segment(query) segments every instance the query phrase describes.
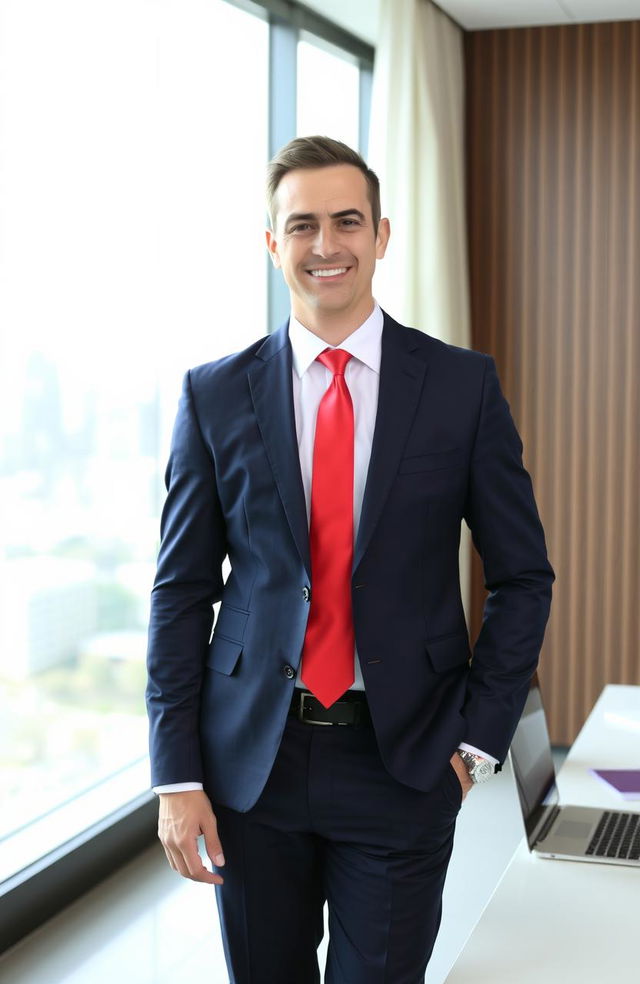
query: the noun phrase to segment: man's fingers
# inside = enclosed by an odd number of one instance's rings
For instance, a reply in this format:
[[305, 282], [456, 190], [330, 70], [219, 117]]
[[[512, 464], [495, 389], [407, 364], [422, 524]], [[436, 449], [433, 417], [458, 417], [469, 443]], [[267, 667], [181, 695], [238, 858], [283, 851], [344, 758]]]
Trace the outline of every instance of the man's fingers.
[[183, 876], [199, 882], [211, 884], [222, 884], [223, 880], [220, 875], [212, 872], [203, 864], [197, 846], [197, 838], [202, 833], [207, 833], [214, 852], [213, 856], [219, 859], [222, 852], [217, 835], [216, 821], [209, 800], [202, 791], [160, 794], [160, 803], [158, 833], [171, 867]]
[[172, 869], [178, 873], [186, 877], [189, 877], [189, 873], [186, 864], [184, 864], [181, 851], [177, 848], [173, 848], [167, 843], [162, 841], [165, 854]]
[[210, 824], [209, 822], [203, 830], [204, 839], [207, 855], [216, 867], [222, 867], [225, 863], [224, 853], [222, 847], [217, 831], [217, 823], [212, 813]]
[[163, 848], [168, 861], [170, 865], [175, 871], [179, 871], [176, 861], [173, 856], [171, 851], [166, 844], [163, 844]]
[[193, 841], [183, 846], [182, 851], [182, 861], [185, 869], [182, 873], [193, 880], [211, 884], [222, 883], [222, 879], [217, 875], [208, 870], [203, 863], [197, 848], [197, 841]]
[[164, 844], [165, 852], [172, 868], [184, 877], [200, 882], [211, 884], [222, 884], [223, 880], [220, 876], [210, 871], [203, 863], [197, 848], [197, 839], [179, 843]]
[[200, 882], [212, 884], [222, 884], [223, 879], [218, 875], [210, 871], [203, 863], [197, 848], [197, 840], [195, 836], [182, 840], [173, 840], [169, 834], [170, 839], [163, 844], [171, 867], [184, 877]]

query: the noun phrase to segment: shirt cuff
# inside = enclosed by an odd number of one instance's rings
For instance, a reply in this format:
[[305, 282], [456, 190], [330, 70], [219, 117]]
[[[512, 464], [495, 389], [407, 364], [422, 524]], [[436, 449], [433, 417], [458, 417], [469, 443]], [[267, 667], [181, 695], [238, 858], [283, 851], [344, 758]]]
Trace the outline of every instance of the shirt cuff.
[[182, 782], [155, 786], [153, 788], [153, 793], [158, 794], [171, 793], [188, 791], [203, 790], [203, 784], [199, 782]]
[[499, 764], [499, 760], [479, 749], [465, 742], [460, 742], [458, 748], [467, 751], [489, 761], [494, 766]]

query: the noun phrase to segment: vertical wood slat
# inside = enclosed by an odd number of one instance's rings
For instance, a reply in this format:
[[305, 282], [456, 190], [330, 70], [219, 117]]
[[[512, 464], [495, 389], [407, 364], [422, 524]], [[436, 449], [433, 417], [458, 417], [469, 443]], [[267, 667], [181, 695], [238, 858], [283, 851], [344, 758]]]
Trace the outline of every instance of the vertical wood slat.
[[[475, 32], [465, 36], [467, 87], [467, 180], [473, 345], [495, 356], [503, 385], [525, 445], [525, 461], [531, 473], [553, 563], [559, 577], [540, 667], [554, 742], [571, 743], [605, 682], [640, 684], [640, 179], [640, 21], [603, 24]], [[473, 630], [478, 631], [483, 593], [481, 567], [475, 562], [473, 574]]]

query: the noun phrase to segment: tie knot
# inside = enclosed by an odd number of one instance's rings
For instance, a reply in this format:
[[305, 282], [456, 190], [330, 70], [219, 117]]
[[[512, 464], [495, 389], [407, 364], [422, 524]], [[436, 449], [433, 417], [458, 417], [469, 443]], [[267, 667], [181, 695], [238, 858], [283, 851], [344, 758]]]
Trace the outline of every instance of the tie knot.
[[338, 348], [339, 349], [326, 349], [316, 358], [335, 375], [344, 375], [346, 365], [351, 358], [351, 353]]

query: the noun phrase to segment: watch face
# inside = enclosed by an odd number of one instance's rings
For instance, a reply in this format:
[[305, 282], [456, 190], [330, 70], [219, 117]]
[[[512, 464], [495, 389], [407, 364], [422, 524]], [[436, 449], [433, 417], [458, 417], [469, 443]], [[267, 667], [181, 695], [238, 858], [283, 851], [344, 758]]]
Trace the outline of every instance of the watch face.
[[494, 770], [492, 764], [489, 762], [486, 761], [482, 762], [476, 762], [471, 774], [474, 781], [479, 782], [487, 781], [493, 774]]
[[470, 777], [474, 783], [479, 783], [487, 781], [494, 773], [494, 767], [492, 763], [465, 750], [459, 750], [459, 753], [469, 773]]

